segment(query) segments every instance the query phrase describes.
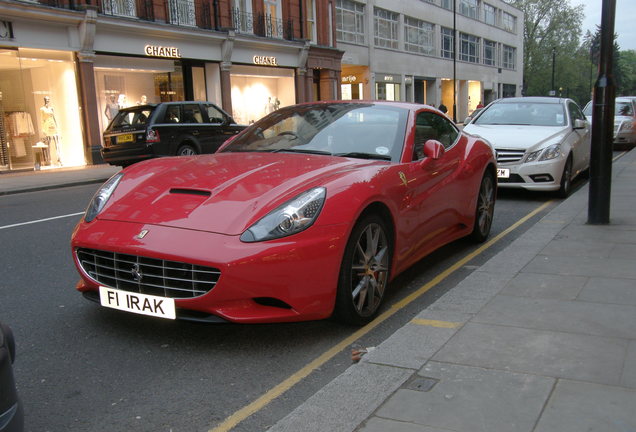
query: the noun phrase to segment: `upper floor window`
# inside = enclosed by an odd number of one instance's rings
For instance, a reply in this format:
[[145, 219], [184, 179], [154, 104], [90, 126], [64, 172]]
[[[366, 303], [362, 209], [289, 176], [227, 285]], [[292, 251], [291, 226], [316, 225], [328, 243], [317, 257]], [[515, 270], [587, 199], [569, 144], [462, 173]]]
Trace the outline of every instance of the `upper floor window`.
[[484, 23], [492, 25], [496, 25], [496, 8], [489, 4], [485, 3], [483, 4], [484, 14]]
[[434, 25], [411, 17], [405, 16], [404, 21], [404, 42], [406, 51], [432, 55], [434, 52]]
[[483, 62], [485, 65], [494, 66], [496, 65], [496, 42], [484, 39], [483, 42]]
[[516, 33], [517, 23], [517, 18], [514, 16], [506, 12], [502, 12], [502, 25], [504, 29], [505, 30]]
[[453, 10], [454, 8], [454, 1], [456, 0], [441, 0], [441, 7], [445, 8], [446, 9]]
[[264, 21], [264, 35], [268, 37], [281, 38], [283, 37], [283, 28], [282, 13], [281, 0], [263, 0], [265, 12]]
[[307, 33], [306, 37], [308, 37], [313, 43], [317, 43], [316, 13], [316, 7], [315, 0], [305, 0], [306, 25]]
[[461, 0], [459, 6], [459, 13], [465, 16], [476, 19], [478, 18], [478, 0]]
[[102, 0], [102, 13], [110, 15], [124, 16], [129, 17], [137, 17], [136, 10], [135, 0]]
[[475, 36], [463, 33], [460, 33], [460, 44], [459, 59], [463, 61], [474, 63], [478, 63], [480, 58], [480, 38]]
[[453, 58], [454, 52], [454, 38], [453, 29], [443, 27], [441, 30], [441, 57], [446, 58]]
[[195, 9], [194, 0], [168, 0], [169, 21], [171, 24], [192, 26], [196, 26]]
[[233, 25], [237, 32], [242, 33], [254, 33], [254, 21], [252, 13], [252, 7], [251, 0], [232, 0], [232, 19]]
[[350, 0], [336, 0], [336, 36], [338, 41], [365, 44], [364, 8], [364, 5]]
[[516, 69], [516, 48], [507, 45], [503, 45], [503, 52], [502, 67], [508, 69]]
[[398, 49], [398, 36], [399, 14], [397, 13], [378, 8], [374, 8], [374, 41], [376, 46], [379, 47]]

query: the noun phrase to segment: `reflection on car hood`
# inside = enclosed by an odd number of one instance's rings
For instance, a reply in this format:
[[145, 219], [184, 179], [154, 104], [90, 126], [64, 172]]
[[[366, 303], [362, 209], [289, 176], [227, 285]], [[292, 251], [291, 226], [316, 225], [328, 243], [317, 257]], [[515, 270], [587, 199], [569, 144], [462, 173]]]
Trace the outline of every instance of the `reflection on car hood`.
[[535, 147], [540, 147], [544, 142], [553, 140], [564, 134], [568, 131], [569, 127], [554, 127], [534, 126], [512, 125], [480, 125], [470, 124], [464, 128], [464, 132], [471, 134], [480, 136], [487, 140], [497, 149], [512, 149], [527, 150]]
[[324, 186], [360, 167], [386, 166], [386, 162], [362, 160], [325, 156], [273, 153], [222, 153], [189, 158], [162, 158], [136, 164], [129, 167], [99, 219], [105, 219], [175, 227], [233, 235], [239, 234], [274, 208], [314, 186]]

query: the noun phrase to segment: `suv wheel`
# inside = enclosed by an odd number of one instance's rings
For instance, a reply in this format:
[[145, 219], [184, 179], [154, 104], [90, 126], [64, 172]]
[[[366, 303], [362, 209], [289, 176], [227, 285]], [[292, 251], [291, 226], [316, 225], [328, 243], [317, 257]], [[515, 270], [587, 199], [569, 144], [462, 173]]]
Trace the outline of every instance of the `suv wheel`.
[[186, 156], [197, 155], [198, 151], [193, 146], [189, 145], [186, 144], [179, 147], [176, 154], [178, 156]]

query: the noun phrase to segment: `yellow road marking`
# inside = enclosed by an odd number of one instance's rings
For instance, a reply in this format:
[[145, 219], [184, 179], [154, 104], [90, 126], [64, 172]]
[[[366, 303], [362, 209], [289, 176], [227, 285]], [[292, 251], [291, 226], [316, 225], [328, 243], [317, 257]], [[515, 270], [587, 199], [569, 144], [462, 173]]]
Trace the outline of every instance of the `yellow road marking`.
[[418, 325], [434, 327], [439, 328], [446, 328], [451, 329], [460, 327], [463, 323], [456, 322], [440, 321], [436, 320], [422, 319], [412, 319], [411, 323]]
[[491, 247], [497, 242], [528, 220], [548, 207], [552, 203], [551, 199], [525, 216], [474, 251], [443, 271], [430, 281], [403, 299], [395, 303], [391, 307], [368, 324], [362, 327], [277, 385], [255, 400], [228, 417], [224, 421], [208, 432], [227, 432], [240, 423], [269, 404], [325, 363], [386, 320], [418, 298], [476, 257]]

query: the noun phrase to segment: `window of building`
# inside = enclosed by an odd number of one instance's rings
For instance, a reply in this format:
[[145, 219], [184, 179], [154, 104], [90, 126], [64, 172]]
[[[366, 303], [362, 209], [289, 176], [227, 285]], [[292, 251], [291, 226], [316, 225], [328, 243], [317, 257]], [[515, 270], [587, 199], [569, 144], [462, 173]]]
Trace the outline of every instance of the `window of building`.
[[511, 97], [515, 97], [516, 95], [516, 85], [512, 84], [503, 84], [502, 87], [502, 95], [504, 98]]
[[168, 6], [169, 22], [172, 24], [190, 26], [196, 26], [195, 9], [194, 0], [168, 0]]
[[307, 33], [306, 37], [310, 39], [312, 43], [317, 43], [316, 13], [316, 7], [315, 0], [305, 0], [306, 25]]
[[463, 33], [460, 32], [460, 48], [459, 59], [463, 61], [474, 63], [479, 63], [480, 57], [480, 38], [475, 36]]
[[516, 48], [505, 45], [503, 45], [503, 52], [502, 67], [508, 69], [516, 69]]
[[136, 5], [134, 0], [102, 0], [102, 11], [104, 14], [111, 15], [123, 16], [132, 17], [136, 17]]
[[517, 23], [517, 18], [514, 16], [506, 12], [503, 12], [502, 17], [502, 25], [504, 29], [505, 30], [516, 33]]
[[484, 39], [483, 44], [483, 62], [485, 65], [494, 66], [496, 65], [496, 42]]
[[434, 53], [434, 25], [430, 23], [416, 19], [411, 17], [405, 16], [404, 21], [404, 42], [406, 51], [431, 55]]
[[398, 49], [398, 37], [399, 15], [398, 13], [393, 12], [378, 8], [374, 8], [374, 38], [375, 46], [380, 47]]
[[454, 38], [453, 29], [443, 27], [441, 30], [441, 57], [446, 58], [453, 58], [454, 52]]
[[461, 0], [459, 4], [459, 13], [465, 16], [476, 19], [478, 18], [478, 0]]
[[336, 36], [338, 41], [345, 42], [349, 42], [359, 44], [365, 44], [364, 8], [364, 5], [350, 0], [336, 0]]
[[238, 33], [246, 33], [253, 34], [254, 30], [254, 26], [251, 1], [245, 0], [232, 0], [232, 21], [234, 27]]
[[484, 3], [483, 7], [484, 9], [484, 23], [492, 25], [496, 25], [496, 8], [490, 4]]
[[442, 7], [449, 10], [453, 10], [454, 6], [454, 0], [441, 0], [441, 7]]

